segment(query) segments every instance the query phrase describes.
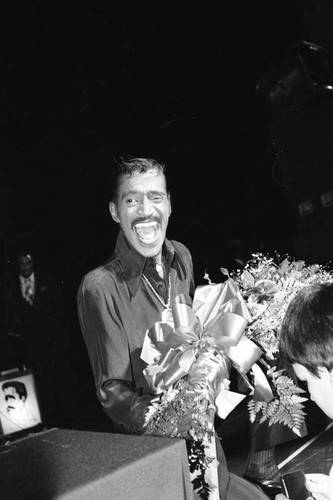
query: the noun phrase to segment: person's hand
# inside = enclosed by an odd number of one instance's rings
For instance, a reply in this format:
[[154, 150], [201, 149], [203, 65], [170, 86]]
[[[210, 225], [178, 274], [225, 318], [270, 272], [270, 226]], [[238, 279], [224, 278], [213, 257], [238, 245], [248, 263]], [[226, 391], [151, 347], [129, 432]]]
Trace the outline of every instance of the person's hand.
[[[315, 498], [315, 500], [329, 500], [330, 487], [329, 484], [329, 476], [322, 474], [306, 474], [306, 486], [310, 493], [314, 496], [308, 498]], [[275, 498], [275, 500], [289, 500], [284, 494], [280, 493]]]
[[306, 486], [309, 491], [314, 494], [315, 500], [328, 500], [330, 497], [330, 493], [329, 476], [322, 474], [306, 474]]
[[[289, 500], [284, 494], [280, 493], [281, 494], [276, 495], [275, 500]], [[321, 500], [322, 498], [321, 496], [320, 499], [316, 495], [315, 499], [317, 500]], [[307, 500], [312, 500], [313, 497], [311, 495]]]

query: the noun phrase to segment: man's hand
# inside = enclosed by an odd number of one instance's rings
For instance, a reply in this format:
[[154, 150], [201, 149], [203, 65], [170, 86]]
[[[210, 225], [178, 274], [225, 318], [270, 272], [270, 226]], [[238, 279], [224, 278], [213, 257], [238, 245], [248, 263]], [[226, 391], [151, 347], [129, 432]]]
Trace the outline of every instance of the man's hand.
[[[329, 497], [330, 491], [329, 476], [322, 474], [306, 474], [306, 487], [314, 496], [310, 496], [309, 499], [315, 498], [315, 500], [329, 500], [330, 496]], [[276, 495], [275, 500], [288, 500], [288, 496], [287, 498], [283, 493]]]
[[330, 482], [330, 478], [326, 474], [306, 474], [306, 486], [309, 491], [315, 495], [315, 500], [328, 500], [330, 497], [330, 493], [332, 493], [329, 482]]

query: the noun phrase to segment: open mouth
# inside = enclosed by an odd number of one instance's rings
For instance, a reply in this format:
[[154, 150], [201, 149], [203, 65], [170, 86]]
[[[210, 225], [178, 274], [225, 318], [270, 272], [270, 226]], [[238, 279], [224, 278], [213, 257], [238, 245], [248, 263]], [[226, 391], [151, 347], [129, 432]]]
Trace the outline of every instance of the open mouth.
[[140, 240], [145, 243], [149, 243], [154, 241], [157, 237], [159, 227], [157, 222], [155, 221], [151, 221], [153, 222], [147, 222], [139, 223], [135, 224], [134, 228], [137, 235]]

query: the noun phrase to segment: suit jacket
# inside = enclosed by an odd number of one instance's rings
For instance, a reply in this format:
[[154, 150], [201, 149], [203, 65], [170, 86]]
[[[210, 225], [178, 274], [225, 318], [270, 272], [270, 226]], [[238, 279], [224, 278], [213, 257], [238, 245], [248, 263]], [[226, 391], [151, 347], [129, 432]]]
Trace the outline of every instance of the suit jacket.
[[[25, 300], [22, 294], [20, 280], [18, 275], [12, 277], [8, 282], [5, 297], [5, 333], [12, 345], [12, 348], [22, 351], [25, 359], [20, 361], [27, 361], [39, 357], [42, 362], [45, 357], [45, 363], [51, 359], [53, 350], [55, 357], [62, 343], [66, 341], [65, 334], [65, 313], [62, 299], [57, 287], [56, 282], [48, 275], [37, 270], [35, 273], [35, 294], [32, 306]], [[15, 346], [11, 339], [15, 339]]]

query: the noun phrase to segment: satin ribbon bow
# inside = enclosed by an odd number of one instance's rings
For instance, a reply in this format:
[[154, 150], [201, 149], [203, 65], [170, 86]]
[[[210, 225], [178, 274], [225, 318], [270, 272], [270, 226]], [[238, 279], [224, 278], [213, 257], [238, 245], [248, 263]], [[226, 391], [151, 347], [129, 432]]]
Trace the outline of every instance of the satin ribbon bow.
[[[176, 297], [172, 306], [172, 314], [173, 324], [162, 322], [157, 322], [147, 331], [142, 350], [141, 357], [148, 365], [144, 371], [145, 376], [151, 391], [156, 394], [162, 392], [188, 374], [200, 351], [208, 344], [221, 355], [230, 358], [238, 371], [247, 379], [246, 374], [261, 356], [263, 351], [251, 341], [242, 335], [248, 323], [252, 319], [237, 285], [233, 280], [229, 279], [224, 283], [201, 286], [196, 289], [192, 309], [190, 296], [182, 295]], [[246, 396], [237, 395], [230, 404], [230, 398], [233, 393], [229, 392], [227, 397], [230, 408], [229, 412]], [[222, 388], [217, 398], [220, 403], [217, 407], [225, 405], [226, 401], [222, 394], [227, 393]], [[265, 385], [265, 390], [261, 391], [267, 401], [267, 382], [264, 374], [259, 384]], [[222, 418], [226, 416], [222, 410], [223, 416], [219, 414]]]

